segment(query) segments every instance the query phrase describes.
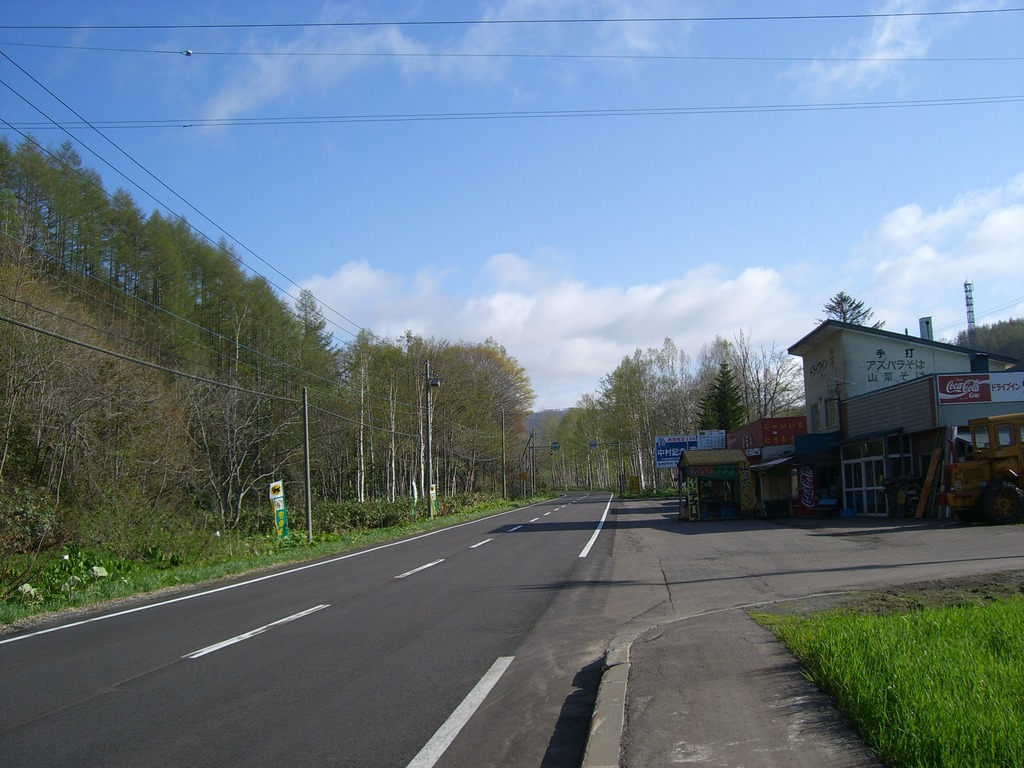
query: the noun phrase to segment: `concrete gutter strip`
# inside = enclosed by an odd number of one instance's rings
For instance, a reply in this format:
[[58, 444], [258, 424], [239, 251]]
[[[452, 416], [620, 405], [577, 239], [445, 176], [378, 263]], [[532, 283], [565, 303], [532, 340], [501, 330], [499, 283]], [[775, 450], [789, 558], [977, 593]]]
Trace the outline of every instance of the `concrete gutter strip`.
[[612, 642], [605, 654], [605, 667], [599, 687], [586, 748], [581, 768], [618, 768], [625, 717], [626, 692], [630, 666], [629, 658], [631, 645], [641, 632], [632, 632], [620, 636]]
[[618, 768], [619, 764], [620, 746], [625, 714], [626, 690], [630, 664], [620, 663], [606, 668], [600, 684], [591, 724], [587, 745], [581, 768]]

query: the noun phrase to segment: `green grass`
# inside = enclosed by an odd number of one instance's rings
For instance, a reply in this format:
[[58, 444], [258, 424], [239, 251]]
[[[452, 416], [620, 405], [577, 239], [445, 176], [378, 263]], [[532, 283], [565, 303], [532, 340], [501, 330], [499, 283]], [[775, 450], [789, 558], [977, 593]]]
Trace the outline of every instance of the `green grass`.
[[808, 615], [756, 615], [756, 620], [773, 630], [802, 663], [807, 677], [827, 692], [888, 768], [1024, 766], [1024, 597], [1015, 597], [987, 604], [932, 608], [912, 612], [872, 615], [845, 610]]
[[[431, 519], [423, 517], [388, 527], [370, 527], [339, 534], [321, 534], [308, 543], [305, 531], [295, 531], [284, 541], [273, 535], [216, 535], [204, 544], [202, 558], [168, 556], [153, 546], [144, 560], [124, 560], [101, 551], [84, 551], [72, 546], [55, 555], [44, 570], [30, 579], [34, 595], [15, 593], [6, 600], [0, 600], [0, 625], [10, 625], [32, 616], [88, 606], [147, 593], [170, 587], [199, 584], [297, 562], [309, 561], [387, 542], [483, 518], [535, 502], [539, 499], [515, 502], [489, 502]], [[100, 566], [108, 573], [104, 578], [89, 575], [93, 566]]]

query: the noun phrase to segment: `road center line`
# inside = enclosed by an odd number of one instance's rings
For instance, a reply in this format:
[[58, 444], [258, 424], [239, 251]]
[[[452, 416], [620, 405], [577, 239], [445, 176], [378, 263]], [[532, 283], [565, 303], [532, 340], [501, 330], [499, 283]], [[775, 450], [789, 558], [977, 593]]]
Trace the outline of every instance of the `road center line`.
[[442, 558], [399, 575], [394, 578], [397, 579], [402, 579], [414, 574], [417, 573], [444, 562], [444, 559]]
[[368, 555], [430, 537], [447, 533], [471, 525], [477, 525], [491, 521], [495, 518], [500, 517], [535, 506], [543, 502], [539, 502], [493, 515], [402, 539], [362, 550], [311, 562], [295, 567], [205, 590], [190, 593], [161, 601], [149, 603], [84, 619], [0, 639], [0, 645], [20, 641], [93, 623], [112, 619], [135, 613], [208, 596], [274, 579]]
[[596, 529], [587, 544], [581, 552], [578, 558], [586, 558], [597, 539], [607, 518], [611, 503], [611, 498], [610, 498]]
[[474, 549], [480, 547], [489, 542], [493, 541], [493, 538], [489, 538], [468, 547], [471, 549]]
[[321, 610], [330, 606], [323, 604], [314, 607], [288, 617], [284, 618], [237, 636], [185, 655], [181, 658], [195, 659], [237, 643], [254, 637], [276, 626], [282, 625]]
[[409, 764], [406, 768], [432, 768], [457, 736], [513, 661], [514, 657], [499, 657], [462, 702]]

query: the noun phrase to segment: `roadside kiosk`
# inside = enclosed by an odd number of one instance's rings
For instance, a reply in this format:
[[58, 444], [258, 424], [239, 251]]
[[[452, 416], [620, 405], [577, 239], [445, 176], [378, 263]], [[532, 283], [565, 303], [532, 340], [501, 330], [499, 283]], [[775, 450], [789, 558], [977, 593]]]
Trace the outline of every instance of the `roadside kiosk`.
[[678, 463], [679, 503], [678, 519], [690, 521], [730, 518], [738, 516], [750, 516], [757, 510], [757, 505], [750, 465], [743, 451], [739, 449], [722, 449], [718, 450], [688, 450], [681, 453]]

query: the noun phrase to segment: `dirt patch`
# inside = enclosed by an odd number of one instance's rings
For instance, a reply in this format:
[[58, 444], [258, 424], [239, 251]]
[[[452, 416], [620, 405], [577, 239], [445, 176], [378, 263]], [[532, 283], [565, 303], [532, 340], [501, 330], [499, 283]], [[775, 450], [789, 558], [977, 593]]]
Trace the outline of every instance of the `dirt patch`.
[[978, 605], [1018, 596], [1024, 596], [1024, 571], [1018, 570], [920, 581], [878, 590], [814, 596], [799, 600], [787, 601], [758, 606], [754, 612], [773, 613], [808, 613], [843, 608], [867, 614], [882, 614], [961, 605]]

